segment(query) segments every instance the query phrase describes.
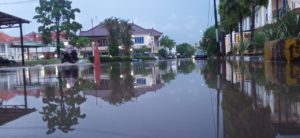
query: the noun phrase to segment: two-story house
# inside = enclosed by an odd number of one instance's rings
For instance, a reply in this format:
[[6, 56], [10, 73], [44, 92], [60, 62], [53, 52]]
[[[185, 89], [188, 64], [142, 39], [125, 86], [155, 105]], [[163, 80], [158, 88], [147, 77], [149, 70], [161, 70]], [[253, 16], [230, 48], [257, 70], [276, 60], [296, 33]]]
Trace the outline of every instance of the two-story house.
[[[294, 12], [299, 13], [300, 13], [300, 1], [298, 0], [269, 0], [268, 4], [266, 7], [262, 6], [258, 6], [256, 7], [255, 18], [255, 29], [257, 29], [263, 27], [267, 24], [272, 24], [270, 23], [276, 22], [277, 16], [281, 16], [283, 12], [282, 13], [283, 10], [281, 9], [288, 9], [288, 8]], [[245, 40], [247, 40], [250, 36], [249, 37], [250, 32], [250, 28], [251, 22], [250, 17], [246, 17], [243, 21], [244, 39]], [[233, 45], [236, 46], [238, 46], [240, 42], [240, 38], [239, 32], [232, 32], [233, 41]], [[225, 38], [226, 53], [230, 52], [232, 48], [231, 49], [230, 36], [228, 33]], [[277, 10], [276, 1], [278, 1], [278, 12]]]
[[[139, 26], [135, 24], [132, 24], [132, 39], [133, 43], [132, 47], [134, 51], [135, 51], [144, 47], [149, 48], [151, 54], [155, 54], [158, 53], [159, 47], [159, 40], [162, 35], [162, 33], [154, 29], [146, 29]], [[108, 44], [109, 46], [108, 41], [109, 33], [107, 29], [104, 25], [100, 24], [99, 25], [94, 27], [89, 30], [85, 31], [81, 31], [79, 36], [82, 37], [87, 37], [91, 39], [99, 49], [102, 55], [109, 55]], [[92, 49], [93, 48], [89, 47], [88, 48], [84, 48], [84, 51], [88, 51], [88, 53], [92, 53]]]

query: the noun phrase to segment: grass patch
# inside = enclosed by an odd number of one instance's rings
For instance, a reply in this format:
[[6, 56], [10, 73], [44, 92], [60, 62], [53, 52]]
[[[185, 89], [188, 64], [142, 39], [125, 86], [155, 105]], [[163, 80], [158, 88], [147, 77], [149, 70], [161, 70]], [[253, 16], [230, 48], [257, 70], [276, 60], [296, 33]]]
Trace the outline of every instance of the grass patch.
[[[123, 56], [117, 56], [113, 57], [103, 56], [104, 57], [100, 57], [100, 61], [103, 62], [131, 62], [132, 60], [132, 58], [131, 57]], [[94, 57], [90, 57], [89, 60], [89, 61], [93, 63], [94, 61]]]
[[156, 58], [148, 56], [136, 56], [138, 57], [134, 57], [134, 59], [145, 61], [146, 61], [156, 60]]
[[34, 65], [43, 65], [56, 64], [60, 64], [61, 62], [61, 60], [56, 58], [51, 58], [53, 59], [42, 59], [29, 61], [25, 61], [25, 65], [33, 66]]

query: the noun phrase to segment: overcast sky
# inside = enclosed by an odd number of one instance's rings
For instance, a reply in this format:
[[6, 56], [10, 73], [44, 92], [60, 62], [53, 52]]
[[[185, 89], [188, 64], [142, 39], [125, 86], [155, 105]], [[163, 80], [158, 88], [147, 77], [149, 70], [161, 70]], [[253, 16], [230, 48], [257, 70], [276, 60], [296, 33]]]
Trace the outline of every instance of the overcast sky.
[[[212, 18], [212, 1], [209, 7], [209, 0], [73, 0], [73, 8], [78, 8], [82, 11], [77, 16], [77, 21], [83, 25], [83, 30], [91, 29], [91, 20], [94, 19], [94, 24], [98, 24], [106, 18], [113, 16], [129, 20], [133, 20], [137, 24], [145, 28], [153, 28], [164, 33], [166, 35], [168, 35], [178, 43], [187, 42], [193, 44], [199, 41], [203, 31], [208, 25], [213, 23]], [[33, 31], [37, 31], [38, 24], [32, 19], [35, 14], [35, 7], [39, 4], [38, 0], [0, 0], [0, 7], [1, 11], [5, 12], [30, 20], [30, 24], [24, 26], [24, 33], [28, 33]], [[18, 35], [19, 31], [15, 29], [9, 30], [0, 30], [14, 36]], [[31, 1], [17, 4], [13, 2], [19, 2], [21, 1]], [[208, 20], [208, 12], [211, 8], [210, 17]]]

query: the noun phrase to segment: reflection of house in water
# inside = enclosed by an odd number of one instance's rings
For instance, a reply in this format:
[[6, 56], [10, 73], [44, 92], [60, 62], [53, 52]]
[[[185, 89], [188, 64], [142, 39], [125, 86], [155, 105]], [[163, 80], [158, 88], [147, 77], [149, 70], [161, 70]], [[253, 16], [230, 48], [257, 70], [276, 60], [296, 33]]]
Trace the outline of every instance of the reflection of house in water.
[[117, 72], [114, 72], [102, 72], [101, 74], [100, 85], [95, 89], [87, 90], [83, 92], [87, 95], [91, 95], [100, 98], [113, 104], [121, 104], [128, 101], [145, 94], [149, 92], [154, 92], [164, 86], [160, 78], [160, 72], [158, 68], [154, 65], [150, 64], [146, 64], [136, 64], [130, 69], [126, 71], [126, 69], [122, 69], [121, 65], [117, 70], [111, 69]]
[[[91, 95], [105, 99], [113, 94], [117, 94], [121, 93], [128, 98], [132, 98], [137, 97], [146, 93], [150, 91], [155, 91], [163, 87], [163, 82], [161, 79], [160, 70], [153, 64], [138, 64], [130, 65], [129, 70], [124, 69], [123, 65], [119, 64], [116, 73], [111, 73], [112, 66], [108, 65], [103, 65], [102, 70], [101, 68], [100, 84], [99, 86], [95, 84], [96, 81], [94, 77], [95, 73], [92, 66], [72, 66], [54, 67], [56, 66], [47, 67], [25, 68], [25, 78], [27, 82], [27, 95], [32, 96], [38, 98], [42, 96], [46, 95], [46, 89], [50, 86], [55, 87], [55, 95], [60, 95], [58, 88], [60, 87], [59, 76], [59, 72], [61, 72], [62, 81], [61, 85], [64, 91], [74, 87], [79, 87], [78, 91], [82, 91], [86, 95]], [[8, 101], [18, 95], [23, 95], [23, 88], [24, 86], [22, 72], [23, 71], [17, 70], [10, 72], [4, 72], [0, 73], [0, 95], [0, 101]], [[84, 82], [89, 82], [88, 86], [83, 84]]]
[[[43, 89], [42, 85], [43, 86], [48, 85], [53, 85], [57, 86], [58, 84], [57, 75], [56, 77], [57, 72], [57, 68], [53, 67], [49, 67], [45, 68], [46, 67], [42, 67], [40, 68], [27, 68], [25, 71], [25, 77], [27, 84], [27, 88], [28, 96], [38, 97], [42, 95]], [[23, 74], [21, 70], [14, 70], [16, 71], [2, 72], [0, 74], [0, 99], [6, 101], [7, 101], [14, 97], [18, 95], [23, 95], [23, 89], [24, 85], [23, 78]]]
[[[24, 68], [20, 74], [22, 75], [16, 75], [10, 74], [6, 76], [8, 77], [0, 77], [0, 83], [2, 84], [0, 87], [0, 101], [1, 99], [0, 108], [0, 126], [10, 122], [27, 115], [31, 113], [36, 111], [36, 109], [34, 108], [28, 108], [27, 95], [26, 87], [22, 87], [24, 88], [20, 90], [13, 89], [15, 90], [10, 90], [15, 87], [11, 85], [10, 81], [14, 80], [20, 80], [21, 77], [24, 85], [26, 83], [22, 76], [25, 76], [25, 70]], [[23, 95], [24, 97], [24, 103], [22, 104], [11, 104], [9, 105], [3, 102], [3, 101], [7, 101], [17, 95]], [[5, 78], [7, 83], [2, 83], [5, 82], [4, 80]]]
[[245, 83], [242, 85], [244, 86], [243, 91], [247, 96], [252, 98], [253, 102], [253, 108], [257, 107], [259, 109], [265, 108], [270, 109], [270, 115], [272, 124], [277, 133], [278, 136], [300, 136], [300, 79], [299, 75], [295, 75], [299, 72], [300, 66], [298, 65], [278, 64], [274, 64], [268, 63], [262, 64], [254, 63], [256, 64], [246, 63], [244, 64], [245, 70], [245, 78], [243, 82], [239, 79], [240, 70], [239, 66], [233, 66], [233, 64], [227, 63], [226, 66], [226, 80], [235, 84]]

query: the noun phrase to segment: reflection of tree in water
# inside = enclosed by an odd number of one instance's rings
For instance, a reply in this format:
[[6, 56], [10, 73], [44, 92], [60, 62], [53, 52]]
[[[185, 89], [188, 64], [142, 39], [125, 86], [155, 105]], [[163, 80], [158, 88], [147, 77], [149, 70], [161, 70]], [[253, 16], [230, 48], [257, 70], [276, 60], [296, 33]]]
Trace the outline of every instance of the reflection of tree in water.
[[242, 138], [240, 137], [247, 138], [274, 138], [276, 135], [275, 131], [272, 125], [271, 119], [270, 108], [263, 108], [255, 109], [253, 106], [253, 101], [254, 99], [248, 96], [244, 93], [228, 85], [226, 85], [223, 91], [223, 99], [222, 106], [223, 110], [224, 126], [224, 137], [227, 138]]
[[[265, 107], [257, 106], [256, 101], [257, 103], [256, 91], [252, 91], [251, 90], [252, 94], [248, 96], [246, 92], [241, 91], [240, 87], [244, 87], [238, 83], [234, 84], [227, 82], [224, 75], [220, 75], [222, 93], [222, 101], [224, 134], [224, 138], [272, 138], [276, 136], [275, 130], [272, 124], [271, 116], [271, 112], [269, 107]], [[212, 61], [208, 61], [206, 66], [204, 67], [202, 71], [205, 81], [210, 88], [217, 89], [218, 75], [220, 66], [220, 62], [216, 60]], [[256, 79], [263, 79], [257, 76], [253, 73], [257, 71], [253, 66], [243, 66], [241, 64], [239, 68], [242, 74], [248, 72], [249, 76], [251, 85], [256, 87]], [[234, 67], [238, 68], [237, 63]], [[264, 80], [259, 80], [260, 83]], [[243, 80], [247, 78], [242, 77]]]
[[215, 88], [216, 90], [217, 86], [217, 78], [219, 67], [220, 62], [216, 60], [208, 60], [206, 65], [201, 72], [203, 75], [205, 82], [208, 86], [210, 88]]
[[120, 105], [131, 100], [136, 97], [136, 93], [134, 89], [134, 78], [131, 74], [131, 68], [132, 68], [130, 63], [125, 63], [123, 64], [112, 64], [111, 67], [110, 77], [111, 81], [112, 94], [109, 100], [110, 103], [114, 105]]
[[178, 72], [181, 73], [185, 74], [189, 74], [194, 70], [196, 66], [195, 63], [194, 63], [190, 60], [186, 60], [188, 61], [181, 61], [177, 68]]
[[166, 71], [168, 67], [168, 63], [166, 61], [162, 61], [160, 62], [159, 62], [158, 66], [160, 70], [165, 71]]
[[[172, 68], [170, 64], [167, 63], [169, 62], [165, 61], [159, 62], [159, 66], [158, 64], [160, 70], [163, 72], [161, 76], [161, 78], [164, 82], [169, 83], [176, 78], [176, 73]], [[168, 67], [169, 65], [169, 70], [168, 71]]]
[[139, 62], [141, 63], [136, 63], [134, 66], [134, 73], [136, 74], [140, 74], [144, 76], [146, 76], [152, 73], [152, 69], [151, 64], [150, 64], [143, 62]]
[[[43, 98], [43, 104], [44, 102], [43, 110], [44, 111], [40, 112], [43, 116], [43, 121], [47, 122], [48, 124], [48, 129], [47, 134], [51, 134], [55, 132], [57, 128], [58, 129], [65, 133], [67, 133], [74, 130], [73, 126], [79, 124], [78, 119], [83, 119], [87, 116], [86, 115], [81, 113], [80, 106], [82, 104], [86, 101], [86, 98], [79, 93], [80, 91], [79, 86], [78, 88], [78, 83], [75, 83], [75, 87], [73, 87], [67, 90], [63, 91], [63, 87], [65, 83], [62, 78], [62, 74], [66, 77], [72, 77], [73, 79], [77, 79], [78, 75], [78, 71], [79, 70], [74, 67], [71, 68], [66, 70], [62, 72], [59, 71], [59, 77], [58, 75], [59, 85], [59, 90], [54, 86], [49, 85], [44, 89], [46, 90], [45, 95]], [[59, 93], [56, 92], [59, 91]]]

